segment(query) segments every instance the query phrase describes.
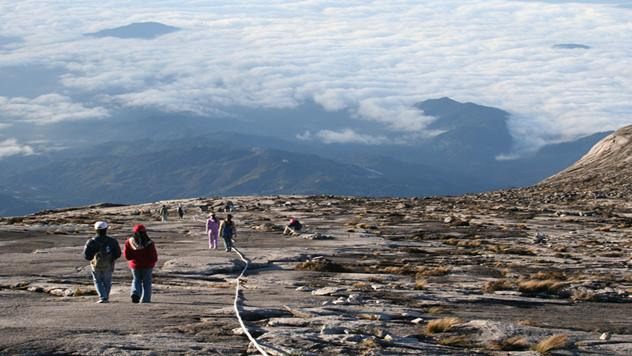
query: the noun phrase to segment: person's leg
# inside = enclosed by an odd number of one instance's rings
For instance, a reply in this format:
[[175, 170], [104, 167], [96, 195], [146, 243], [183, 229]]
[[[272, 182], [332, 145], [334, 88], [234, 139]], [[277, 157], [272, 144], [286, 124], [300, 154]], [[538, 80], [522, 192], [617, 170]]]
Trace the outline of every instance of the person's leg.
[[213, 238], [211, 230], [210, 232], [209, 230], [208, 235], [209, 249], [213, 248]]
[[113, 270], [104, 270], [103, 273], [103, 281], [105, 292], [106, 300], [109, 300], [110, 290], [111, 292], [112, 278]]
[[148, 268], [144, 269], [141, 269], [142, 279], [142, 286], [143, 290], [142, 297], [142, 301], [143, 303], [147, 303], [151, 302], [152, 286], [152, 268]]
[[225, 249], [225, 251], [229, 252], [231, 247], [230, 238], [226, 237], [222, 237], [224, 243]]
[[142, 292], [141, 287], [142, 289], [142, 276], [140, 270], [141, 269], [133, 269], [131, 270], [133, 277], [133, 278], [131, 286], [131, 298], [133, 303], [137, 303], [140, 299]]
[[103, 301], [103, 300], [107, 300], [106, 293], [106, 292], [103, 287], [100, 271], [97, 271], [91, 270], [91, 272], [96, 290], [100, 300]]
[[213, 249], [217, 249], [218, 247], [219, 242], [218, 239], [218, 233], [216, 232], [212, 234], [212, 240]]

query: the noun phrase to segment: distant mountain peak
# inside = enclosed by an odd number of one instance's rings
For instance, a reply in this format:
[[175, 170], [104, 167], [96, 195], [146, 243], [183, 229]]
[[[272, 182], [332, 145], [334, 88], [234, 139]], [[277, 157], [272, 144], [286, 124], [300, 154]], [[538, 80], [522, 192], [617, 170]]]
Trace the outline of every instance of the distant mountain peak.
[[507, 122], [510, 114], [503, 110], [471, 103], [462, 103], [447, 97], [427, 100], [414, 105], [425, 114], [437, 119], [428, 125], [428, 129], [441, 131], [445, 132], [436, 137], [447, 147], [451, 147], [455, 154], [464, 154], [475, 157], [494, 157], [512, 150], [513, 140], [508, 128]]
[[561, 44], [556, 44], [552, 46], [552, 48], [557, 49], [590, 49], [591, 47], [587, 45], [574, 43], [559, 43]]
[[179, 31], [180, 28], [167, 25], [157, 22], [140, 22], [114, 28], [106, 29], [91, 33], [87, 33], [86, 36], [99, 37], [112, 37], [128, 39], [130, 38], [143, 39], [152, 39], [173, 32]]

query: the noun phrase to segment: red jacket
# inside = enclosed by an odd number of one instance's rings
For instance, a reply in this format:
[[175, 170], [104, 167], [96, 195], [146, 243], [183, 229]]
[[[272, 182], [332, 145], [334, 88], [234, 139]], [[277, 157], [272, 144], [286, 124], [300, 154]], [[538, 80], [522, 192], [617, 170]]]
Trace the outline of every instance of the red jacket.
[[129, 238], [131, 239], [126, 240], [123, 253], [125, 258], [129, 261], [129, 267], [132, 269], [136, 269], [153, 268], [157, 260], [157, 254], [155, 246], [152, 240], [150, 244], [143, 248], [135, 249], [131, 241], [134, 238]]

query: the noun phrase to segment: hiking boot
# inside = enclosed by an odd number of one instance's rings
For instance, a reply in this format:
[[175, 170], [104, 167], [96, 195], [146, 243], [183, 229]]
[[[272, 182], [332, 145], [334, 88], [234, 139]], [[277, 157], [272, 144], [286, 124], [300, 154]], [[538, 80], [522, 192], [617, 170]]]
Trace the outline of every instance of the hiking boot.
[[110, 302], [106, 299], [101, 299], [96, 302], [97, 303], [108, 303]]
[[132, 294], [131, 297], [132, 303], [139, 303], [140, 297], [138, 295], [134, 294]]

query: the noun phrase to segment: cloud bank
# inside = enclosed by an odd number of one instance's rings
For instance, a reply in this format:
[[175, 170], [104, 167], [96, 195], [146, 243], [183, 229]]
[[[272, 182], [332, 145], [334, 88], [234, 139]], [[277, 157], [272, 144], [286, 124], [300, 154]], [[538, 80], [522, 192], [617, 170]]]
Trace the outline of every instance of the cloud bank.
[[4, 158], [9, 156], [18, 155], [30, 155], [34, 153], [33, 148], [27, 145], [23, 145], [18, 143], [17, 139], [8, 139], [0, 141], [0, 158]]
[[[330, 110], [347, 110], [357, 117], [382, 123], [393, 132], [409, 133], [423, 130], [431, 119], [411, 108], [414, 103], [427, 99], [448, 96], [454, 99], [498, 107], [512, 113], [511, 132], [528, 147], [619, 127], [632, 122], [632, 9], [616, 6], [622, 3], [566, 3], [498, 0], [372, 1], [208, 1], [166, 1], [117, 3], [115, 12], [107, 1], [84, 1], [71, 6], [61, 1], [25, 1], [0, 3], [0, 37], [22, 39], [0, 55], [0, 68], [21, 65], [43, 65], [66, 70], [59, 80], [59, 91], [33, 99], [0, 97], [0, 113], [36, 124], [107, 117], [109, 106], [148, 107], [169, 111], [188, 111], [203, 115], [215, 115], [232, 106], [271, 108], [290, 108], [311, 100]], [[85, 37], [80, 34], [151, 20], [183, 29], [151, 40]], [[376, 141], [351, 131], [316, 133], [321, 140]], [[558, 43], [583, 43], [591, 49], [573, 51], [551, 48]]]

